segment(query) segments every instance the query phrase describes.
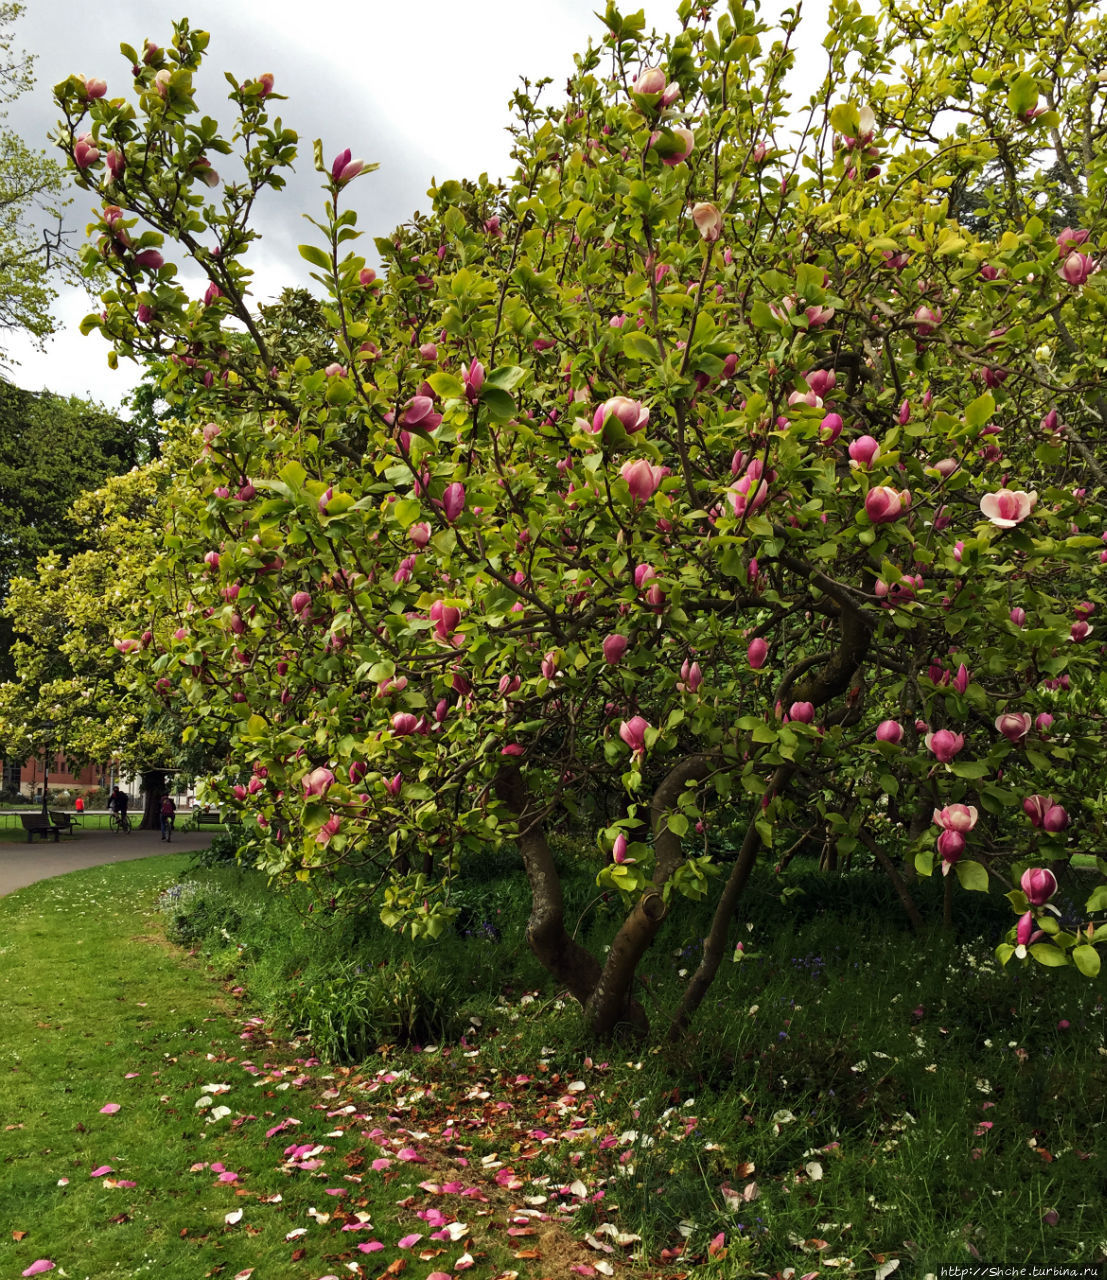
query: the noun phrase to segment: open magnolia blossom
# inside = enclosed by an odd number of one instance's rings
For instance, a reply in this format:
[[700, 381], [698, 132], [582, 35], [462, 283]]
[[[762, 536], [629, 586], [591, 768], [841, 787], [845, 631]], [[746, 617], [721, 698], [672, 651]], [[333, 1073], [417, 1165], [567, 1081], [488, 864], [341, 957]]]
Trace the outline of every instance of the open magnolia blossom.
[[994, 493], [985, 494], [980, 500], [979, 506], [984, 515], [995, 525], [1002, 528], [1011, 528], [1025, 520], [1032, 512], [1037, 502], [1038, 496], [1036, 492], [1014, 491], [1003, 488]]

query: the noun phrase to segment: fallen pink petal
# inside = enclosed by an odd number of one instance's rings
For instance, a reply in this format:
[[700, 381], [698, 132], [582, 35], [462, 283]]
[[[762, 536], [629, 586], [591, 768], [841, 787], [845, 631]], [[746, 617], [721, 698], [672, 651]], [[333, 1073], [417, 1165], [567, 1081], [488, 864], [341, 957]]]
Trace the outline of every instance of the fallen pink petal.
[[39, 1259], [34, 1262], [20, 1274], [25, 1277], [35, 1276], [55, 1269], [56, 1264], [52, 1260], [44, 1259]]
[[109, 1103], [100, 1108], [100, 1114], [115, 1114], [121, 1109], [120, 1104], [114, 1103]]

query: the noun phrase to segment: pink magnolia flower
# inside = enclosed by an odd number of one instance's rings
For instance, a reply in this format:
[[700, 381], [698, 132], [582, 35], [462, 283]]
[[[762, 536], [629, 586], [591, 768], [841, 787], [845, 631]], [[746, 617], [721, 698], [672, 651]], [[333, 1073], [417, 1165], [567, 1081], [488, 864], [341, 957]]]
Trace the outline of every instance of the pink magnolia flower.
[[900, 723], [890, 718], [881, 722], [877, 727], [875, 736], [878, 741], [894, 744], [898, 744], [903, 740], [904, 730]]
[[649, 421], [649, 411], [642, 403], [623, 396], [616, 396], [607, 400], [595, 410], [590, 431], [595, 434], [602, 432], [605, 423], [611, 416], [619, 421], [627, 433], [631, 434], [645, 427]]
[[414, 714], [405, 712], [395, 712], [391, 718], [390, 722], [393, 732], [401, 736], [408, 735], [416, 731], [418, 719]]
[[290, 603], [293, 613], [302, 620], [305, 619], [310, 612], [312, 601], [311, 595], [306, 591], [300, 591], [293, 594]]
[[755, 637], [749, 644], [747, 651], [747, 657], [750, 667], [756, 670], [764, 666], [767, 659], [769, 646], [763, 638]]
[[429, 541], [431, 536], [431, 530], [430, 525], [424, 522], [420, 522], [409, 526], [408, 535], [411, 541], [420, 549], [425, 547]]
[[940, 810], [935, 808], [933, 812], [933, 821], [945, 830], [959, 832], [963, 834], [973, 829], [978, 819], [978, 811], [974, 806], [970, 806], [960, 803], [955, 803], [946, 806]]
[[159, 271], [164, 265], [165, 261], [163, 256], [157, 249], [147, 249], [137, 253], [134, 259], [135, 265], [144, 269]]
[[669, 472], [668, 468], [654, 465], [643, 458], [623, 463], [620, 474], [627, 483], [633, 498], [639, 503], [645, 504], [657, 489], [663, 479]]
[[513, 743], [504, 746], [501, 750], [501, 755], [514, 757], [518, 757], [524, 755], [524, 747], [519, 744]]
[[314, 769], [301, 780], [301, 784], [305, 797], [324, 797], [335, 780], [335, 774], [328, 768], [322, 766]]
[[612, 850], [612, 858], [615, 863], [621, 865], [635, 862], [635, 859], [627, 857], [627, 840], [624, 833], [620, 832], [614, 842]]
[[696, 693], [702, 683], [703, 675], [698, 662], [690, 662], [685, 658], [680, 670], [681, 679], [677, 686], [678, 691]]
[[768, 486], [754, 460], [748, 471], [727, 489], [727, 498], [736, 518], [740, 518], [748, 511], [756, 511], [764, 504], [768, 497]]
[[100, 151], [95, 145], [91, 134], [85, 133], [76, 138], [74, 142], [74, 160], [78, 168], [83, 169], [88, 168], [97, 162], [100, 156]]
[[364, 161], [351, 159], [351, 149], [346, 148], [335, 157], [331, 167], [331, 177], [336, 185], [341, 185], [353, 179], [364, 169]]
[[979, 501], [980, 510], [995, 525], [1002, 528], [1012, 528], [1029, 516], [1036, 505], [1038, 496], [1036, 492], [1012, 491], [1004, 488], [995, 493], [985, 494]]
[[1094, 629], [1088, 622], [1082, 619], [1079, 619], [1071, 624], [1070, 633], [1070, 640], [1076, 643], [1080, 643], [1090, 635]]
[[864, 506], [866, 514], [873, 524], [891, 523], [899, 519], [909, 507], [911, 498], [909, 491], [899, 491], [889, 486], [875, 486], [865, 495]]
[[1053, 833], [1057, 833], [1067, 828], [1069, 821], [1067, 811], [1060, 805], [1054, 803], [1052, 797], [1035, 794], [1023, 800], [1022, 807], [1034, 827]]
[[112, 148], [108, 152], [105, 158], [110, 177], [110, 181], [116, 182], [126, 168], [126, 161], [125, 154], [116, 148]]
[[937, 849], [943, 861], [943, 875], [948, 874], [949, 867], [956, 863], [960, 859], [965, 847], [965, 840], [963, 834], [955, 830], [943, 829], [937, 840]]
[[650, 727], [649, 723], [641, 716], [635, 716], [631, 720], [622, 722], [619, 728], [619, 736], [635, 755], [642, 755], [645, 751], [645, 733]]
[[443, 416], [435, 411], [432, 396], [420, 394], [413, 397], [405, 404], [400, 424], [407, 429], [413, 427], [426, 432], [434, 431], [440, 424]]
[[385, 786], [390, 796], [396, 797], [401, 793], [403, 777], [402, 772], [398, 772], [391, 779], [385, 780]]
[[881, 449], [879, 443], [873, 436], [865, 435], [856, 440], [851, 442], [848, 448], [848, 453], [851, 460], [861, 466], [869, 468]]
[[456, 520], [465, 509], [466, 499], [465, 486], [460, 482], [452, 482], [444, 492], [442, 501], [444, 517], [451, 523]]
[[833, 307], [821, 304], [817, 304], [805, 307], [804, 314], [810, 328], [820, 328], [826, 325], [833, 317], [836, 311]]
[[340, 829], [342, 820], [340, 816], [332, 813], [316, 835], [315, 840], [316, 843], [325, 847]]
[[789, 717], [791, 720], [806, 724], [811, 724], [814, 718], [815, 710], [813, 703], [806, 701], [797, 701], [792, 703], [789, 709]]
[[1041, 712], [1035, 719], [1035, 727], [1039, 733], [1046, 735], [1054, 722], [1054, 717], [1049, 712]]
[[943, 316], [940, 307], [932, 308], [923, 304], [914, 313], [913, 317], [919, 336], [929, 336], [941, 324]]
[[827, 444], [835, 443], [842, 431], [844, 424], [840, 415], [836, 413], [828, 413], [822, 420], [819, 427], [819, 436], [822, 443]]
[[1078, 251], [1074, 250], [1067, 255], [1059, 268], [1059, 273], [1064, 281], [1074, 287], [1082, 286], [1087, 280], [1098, 268], [1096, 260]]
[[1016, 744], [1026, 737], [1030, 730], [1032, 723], [1031, 713], [1005, 712], [995, 719], [995, 728], [1012, 743]]
[[[688, 158], [694, 150], [694, 136], [691, 130], [684, 128], [673, 128], [671, 132], [677, 143], [677, 148], [661, 155], [662, 163], [668, 167], [674, 167]], [[658, 135], [654, 135], [650, 142], [655, 140]]]
[[1058, 884], [1056, 877], [1049, 868], [1028, 868], [1020, 878], [1020, 885], [1029, 903], [1033, 906], [1042, 906], [1057, 892]]
[[964, 747], [964, 736], [946, 729], [926, 734], [923, 745], [942, 763], [949, 763]]
[[722, 215], [717, 207], [710, 203], [697, 203], [692, 210], [692, 217], [702, 239], [708, 243], [714, 243], [720, 238], [723, 228], [723, 220]]
[[1010, 610], [1009, 617], [1010, 621], [1016, 626], [1020, 628], [1024, 627], [1026, 623], [1027, 617], [1025, 610], [1020, 607], [1015, 607]]
[[605, 638], [602, 644], [604, 660], [610, 665], [616, 665], [620, 662], [626, 651], [629, 644], [628, 638], [618, 633], [613, 633]]
[[1085, 229], [1074, 229], [1066, 226], [1056, 237], [1056, 243], [1061, 251], [1067, 253], [1079, 248], [1089, 237], [1089, 231]]

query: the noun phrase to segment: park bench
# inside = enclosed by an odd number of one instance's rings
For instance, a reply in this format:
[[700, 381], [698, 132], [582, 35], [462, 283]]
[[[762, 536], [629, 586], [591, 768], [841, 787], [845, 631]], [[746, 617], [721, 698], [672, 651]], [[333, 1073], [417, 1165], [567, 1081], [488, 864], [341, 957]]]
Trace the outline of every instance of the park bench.
[[52, 834], [54, 842], [58, 842], [60, 834], [60, 828], [54, 825], [49, 818], [39, 813], [33, 814], [20, 814], [21, 823], [27, 832], [27, 842], [32, 842], [35, 835], [45, 838], [48, 834]]
[[222, 817], [218, 811], [210, 811], [200, 810], [195, 813], [195, 819], [198, 826], [209, 825], [222, 825]]
[[75, 828], [81, 825], [80, 821], [70, 814], [62, 811], [49, 811], [50, 820], [58, 828], [61, 833], [67, 833], [72, 834]]

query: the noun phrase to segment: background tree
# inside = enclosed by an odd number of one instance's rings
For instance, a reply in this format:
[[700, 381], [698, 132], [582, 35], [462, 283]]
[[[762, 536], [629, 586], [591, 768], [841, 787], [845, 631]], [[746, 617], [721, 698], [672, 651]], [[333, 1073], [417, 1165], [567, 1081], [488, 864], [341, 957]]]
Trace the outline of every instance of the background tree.
[[64, 561], [57, 555], [42, 558], [34, 575], [14, 579], [5, 608], [5, 619], [17, 635], [12, 650], [15, 678], [0, 686], [0, 749], [8, 758], [25, 759], [46, 745], [51, 752], [61, 750], [74, 764], [112, 764], [121, 774], [138, 776], [143, 797], [143, 828], [159, 827], [160, 802], [174, 773], [191, 776], [211, 763], [181, 749], [181, 725], [170, 702], [155, 692], [132, 689], [113, 639], [147, 614], [146, 574], [157, 553], [165, 517], [165, 494], [170, 481], [165, 465], [155, 463], [109, 480], [102, 489], [78, 496], [71, 515], [87, 532], [88, 546]]
[[[69, 280], [75, 280], [75, 262], [63, 239], [61, 216], [65, 176], [64, 168], [42, 151], [29, 146], [9, 128], [0, 123], [0, 331], [22, 331], [40, 339], [53, 331], [52, 306], [57, 295], [52, 282], [60, 270]], [[27, 92], [33, 84], [33, 57], [15, 49], [13, 27], [24, 7], [21, 3], [0, 3], [0, 122], [6, 116], [2, 106]]]
[[[141, 421], [127, 422], [84, 400], [28, 392], [0, 380], [0, 528], [0, 604], [5, 599], [16, 575], [32, 573], [40, 557], [51, 556], [58, 563], [89, 543], [90, 532], [82, 517], [73, 511], [73, 502], [82, 491], [95, 488], [111, 475], [126, 471], [148, 458], [155, 444]], [[6, 622], [0, 625], [0, 677], [12, 673], [9, 652], [12, 634]]]
[[[226, 141], [197, 110], [190, 87], [208, 38], [179, 23], [169, 48], [126, 49], [138, 99], [85, 99], [75, 79], [58, 86], [65, 144], [80, 178], [106, 201], [88, 257], [114, 271], [103, 314], [88, 318], [124, 352], [158, 350], [192, 391], [193, 429], [173, 441], [183, 461], [146, 626], [118, 638], [148, 682], [190, 710], [186, 739], [234, 741], [219, 791], [242, 808], [264, 866], [294, 876], [346, 868], [350, 895], [376, 894], [383, 920], [423, 936], [443, 929], [459, 859], [510, 839], [532, 886], [531, 946], [600, 1036], [647, 1023], [633, 981], [677, 894], [714, 897], [715, 918], [671, 1029], [688, 1025], [726, 952], [728, 930], [753, 866], [806, 828], [847, 856], [863, 846], [911, 902], [906, 875], [941, 870], [948, 890], [1006, 889], [1019, 918], [1000, 954], [1098, 972], [1107, 888], [1093, 890], [1078, 928], [1061, 926], [1048, 909], [1053, 864], [1102, 847], [1103, 678], [1093, 618], [1101, 604], [1104, 418], [1098, 398], [1105, 299], [1097, 273], [1103, 239], [1103, 35], [1094, 19], [1063, 5], [942, 11], [832, 8], [826, 72], [795, 143], [785, 88], [799, 17], [774, 34], [748, 9], [680, 4], [681, 33], [660, 39], [610, 4], [602, 46], [582, 54], [562, 105], [517, 96], [516, 172], [505, 188], [448, 181], [433, 190], [433, 215], [376, 242], [387, 268], [380, 279], [357, 253], [348, 186], [369, 168], [346, 151], [318, 165], [326, 193], [320, 243], [300, 247], [324, 288], [329, 342], [277, 364], [246, 301], [247, 205], [291, 160], [295, 137], [270, 115], [273, 79], [231, 83], [240, 123]], [[595, 839], [598, 882], [627, 908], [609, 951], [594, 955], [569, 932], [548, 831], [569, 819]], [[976, 187], [998, 160], [1005, 196], [981, 235], [949, 219], [950, 186]], [[1060, 172], [1082, 223], [1058, 233], [1037, 214], [1070, 147], [1085, 160]], [[185, 296], [163, 251], [171, 240], [209, 275], [203, 303]], [[214, 197], [210, 156], [234, 150], [247, 178]], [[614, 818], [594, 804], [600, 787], [625, 798]], [[736, 833], [728, 860], [715, 832]]]

